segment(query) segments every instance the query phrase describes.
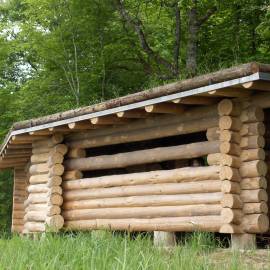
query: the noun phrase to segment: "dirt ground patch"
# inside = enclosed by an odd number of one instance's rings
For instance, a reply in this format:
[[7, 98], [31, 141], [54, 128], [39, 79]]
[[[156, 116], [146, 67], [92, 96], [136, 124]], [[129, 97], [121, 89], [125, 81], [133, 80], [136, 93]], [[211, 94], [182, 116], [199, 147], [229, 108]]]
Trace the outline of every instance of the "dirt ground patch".
[[238, 251], [234, 252], [228, 249], [219, 249], [210, 254], [209, 253], [210, 260], [217, 270], [218, 269], [257, 269], [261, 270], [270, 269], [270, 249], [262, 249], [247, 251]]

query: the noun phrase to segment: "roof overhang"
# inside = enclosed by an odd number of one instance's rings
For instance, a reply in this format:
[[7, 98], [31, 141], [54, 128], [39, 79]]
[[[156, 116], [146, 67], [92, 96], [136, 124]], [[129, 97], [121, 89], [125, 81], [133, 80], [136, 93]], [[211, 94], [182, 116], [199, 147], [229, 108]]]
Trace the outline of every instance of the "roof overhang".
[[[170, 102], [174, 101], [174, 100], [186, 98], [192, 96], [204, 96], [209, 94], [209, 97], [216, 97], [227, 96], [228, 98], [236, 96], [230, 94], [232, 90], [245, 92], [251, 90], [255, 91], [270, 90], [270, 73], [261, 72], [257, 72], [250, 75], [221, 82], [207, 85], [188, 90], [187, 91], [179, 92], [145, 100], [125, 105], [89, 113], [81, 115], [58, 120], [43, 124], [33, 126], [10, 131], [4, 142], [1, 147], [0, 152], [1, 157], [0, 164], [1, 166], [1, 161], [5, 159], [5, 154], [4, 152], [10, 142], [14, 136], [18, 136], [31, 133], [45, 130], [53, 128], [66, 126], [69, 124], [76, 123], [99, 117], [103, 117], [116, 114], [122, 112], [130, 111], [143, 108], [147, 106]], [[258, 89], [250, 87], [251, 88], [244, 88], [245, 84], [259, 81], [269, 82], [269, 89]], [[228, 91], [228, 95], [218, 95], [221, 91], [224, 93], [227, 93], [223, 91]], [[215, 92], [213, 95], [213, 91]]]

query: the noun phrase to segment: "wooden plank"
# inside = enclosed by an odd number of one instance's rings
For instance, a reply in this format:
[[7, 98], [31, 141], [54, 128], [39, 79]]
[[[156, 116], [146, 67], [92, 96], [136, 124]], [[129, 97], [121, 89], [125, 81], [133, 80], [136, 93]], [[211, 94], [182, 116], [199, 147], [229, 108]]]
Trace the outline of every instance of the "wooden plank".
[[82, 130], [95, 129], [99, 127], [96, 124], [95, 126], [90, 123], [91, 122], [85, 121], [83, 122], [76, 122], [68, 124], [69, 129], [74, 130]]
[[241, 87], [242, 87], [246, 89], [251, 89], [258, 90], [269, 91], [270, 89], [270, 82], [266, 81], [265, 81], [259, 80], [261, 81], [255, 81], [247, 83], [242, 84]]
[[185, 111], [186, 107], [177, 104], [171, 103], [159, 103], [161, 104], [150, 105], [145, 107], [145, 111], [149, 113], [156, 113], [173, 114], [181, 114]]
[[90, 119], [90, 122], [94, 125], [112, 125], [125, 124], [130, 122], [130, 120], [129, 119], [125, 119], [119, 118], [116, 116], [105, 116], [103, 117], [97, 117]]
[[117, 117], [122, 118], [136, 118], [134, 119], [138, 118], [138, 119], [142, 118], [146, 118], [150, 115], [148, 113], [143, 110], [137, 109], [135, 110], [125, 111], [117, 113]]
[[218, 90], [210, 91], [210, 92], [203, 94], [198, 95], [200, 96], [204, 96], [225, 97], [237, 97], [241, 98], [248, 97], [252, 94], [252, 91], [247, 90], [243, 90], [235, 88], [224, 88], [226, 89]]
[[203, 96], [191, 96], [189, 97], [181, 98], [174, 100], [173, 99], [173, 103], [179, 104], [192, 105], [212, 105], [218, 103], [220, 100], [220, 98], [207, 97]]

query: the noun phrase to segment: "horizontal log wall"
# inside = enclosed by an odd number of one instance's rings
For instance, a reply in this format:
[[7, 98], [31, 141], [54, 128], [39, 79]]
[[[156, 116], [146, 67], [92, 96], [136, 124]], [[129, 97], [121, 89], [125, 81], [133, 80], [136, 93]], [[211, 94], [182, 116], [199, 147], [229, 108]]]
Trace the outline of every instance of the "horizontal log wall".
[[[142, 141], [205, 131], [210, 127], [216, 127], [218, 123], [217, 106], [212, 106], [207, 108], [203, 107], [192, 109], [186, 112], [181, 112], [181, 116], [155, 116], [122, 126], [69, 135], [66, 140], [70, 150], [64, 163], [65, 171], [62, 184], [64, 201], [62, 214], [65, 220], [65, 228], [77, 230], [108, 229], [138, 231], [189, 231], [202, 230], [218, 232], [221, 226], [221, 182], [219, 178], [219, 166], [189, 167], [188, 160], [201, 157], [218, 152], [219, 148], [218, 138], [208, 141], [156, 148], [90, 157], [86, 157], [84, 149], [110, 145]], [[107, 176], [84, 178], [82, 172], [93, 172], [100, 170], [114, 169], [117, 168], [125, 169], [128, 173]], [[159, 162], [175, 161], [175, 169], [160, 170]], [[140, 172], [132, 173], [137, 165]], [[144, 172], [143, 167], [153, 168]]]
[[23, 232], [24, 218], [25, 210], [24, 203], [25, 199], [26, 201], [27, 193], [26, 189], [28, 181], [28, 176], [26, 170], [26, 168], [15, 168], [14, 171], [14, 176], [13, 197], [13, 201], [12, 222], [12, 226], [11, 230], [12, 232], [21, 233]]
[[[172, 170], [132, 173], [123, 175], [107, 176], [93, 178], [64, 181], [62, 186], [64, 199], [63, 210], [63, 216], [65, 220], [65, 227], [69, 229], [92, 229], [113, 228], [117, 230], [142, 231], [154, 230], [177, 231], [191, 231], [206, 228], [210, 231], [218, 231], [221, 224], [220, 216], [221, 208], [220, 201], [222, 196], [221, 189], [221, 182], [218, 174], [219, 170], [217, 166], [211, 166], [209, 167], [189, 167]], [[215, 224], [211, 223], [215, 220]]]

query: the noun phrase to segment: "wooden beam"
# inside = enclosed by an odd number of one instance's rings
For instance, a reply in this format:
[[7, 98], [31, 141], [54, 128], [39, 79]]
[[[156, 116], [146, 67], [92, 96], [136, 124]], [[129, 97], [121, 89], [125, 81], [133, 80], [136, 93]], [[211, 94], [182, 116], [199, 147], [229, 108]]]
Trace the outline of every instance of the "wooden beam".
[[156, 113], [173, 114], [181, 114], [185, 111], [185, 107], [177, 104], [171, 103], [163, 103], [159, 104], [151, 105], [145, 107], [145, 111], [149, 113]]
[[174, 100], [173, 99], [173, 103], [179, 104], [194, 105], [212, 105], [217, 103], [221, 100], [218, 98], [207, 97], [201, 96], [192, 96], [190, 97], [181, 98]]
[[270, 83], [266, 81], [252, 81], [254, 82], [245, 83], [240, 86], [246, 89], [251, 89], [258, 90], [269, 91], [270, 89]]
[[56, 126], [58, 127], [53, 127], [49, 128], [49, 132], [50, 131], [54, 133], [60, 132], [61, 133], [70, 132], [70, 129], [66, 126]]
[[116, 114], [118, 116], [116, 117], [123, 118], [136, 118], [134, 119], [138, 118], [140, 119], [141, 118], [146, 118], [150, 115], [148, 114], [143, 110], [136, 109], [138, 110], [133, 110], [120, 112]]
[[90, 122], [94, 125], [110, 125], [125, 124], [130, 122], [130, 120], [129, 119], [125, 119], [119, 118], [115, 116], [105, 116], [103, 117], [97, 117], [90, 119]]
[[47, 136], [38, 136], [22, 135], [17, 135], [15, 136], [16, 135], [12, 136], [11, 141], [10, 139], [10, 144], [23, 144], [32, 143], [33, 141], [40, 140], [48, 138]]
[[211, 153], [217, 153], [219, 150], [219, 141], [215, 141], [211, 142], [205, 141], [206, 142], [193, 143], [184, 145], [165, 147], [160, 147], [151, 149], [141, 150], [130, 152], [121, 153], [113, 155], [106, 155], [94, 157], [70, 159], [64, 162], [66, 170], [76, 170], [85, 171], [115, 168], [122, 168], [135, 165], [155, 163], [170, 160], [188, 159], [193, 158], [199, 157], [207, 155]]
[[252, 94], [252, 91], [247, 90], [243, 90], [235, 88], [224, 88], [226, 89], [218, 90], [211, 91], [207, 93], [200, 94], [200, 96], [204, 96], [223, 97], [237, 97], [241, 98], [248, 97]]
[[51, 134], [53, 133], [47, 130], [37, 130], [39, 131], [35, 131], [29, 132], [29, 135], [34, 136], [43, 136], [41, 135], [45, 136], [47, 135], [48, 136], [53, 135]]
[[99, 127], [96, 124], [95, 126], [93, 125], [87, 121], [88, 122], [76, 122], [68, 124], [69, 129], [74, 130], [82, 130], [95, 129]]
[[6, 147], [8, 148], [6, 149], [30, 149], [32, 148], [32, 144], [27, 143], [23, 144], [19, 144], [13, 145], [9, 143]]

